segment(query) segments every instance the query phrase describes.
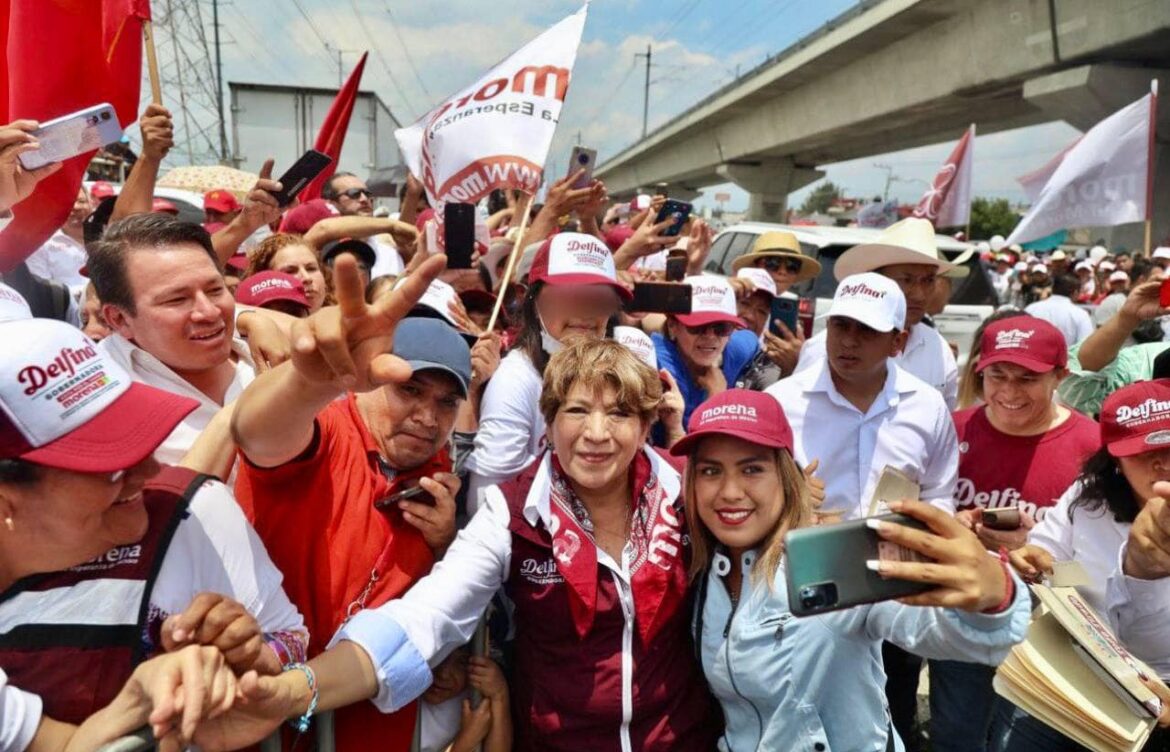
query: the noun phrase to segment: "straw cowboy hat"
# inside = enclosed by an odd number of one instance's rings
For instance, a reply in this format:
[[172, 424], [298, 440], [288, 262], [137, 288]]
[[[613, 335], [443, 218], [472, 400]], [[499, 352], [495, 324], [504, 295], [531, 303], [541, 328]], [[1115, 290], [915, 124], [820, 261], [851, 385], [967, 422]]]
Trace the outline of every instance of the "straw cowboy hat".
[[938, 248], [934, 228], [928, 220], [911, 217], [888, 226], [874, 242], [855, 246], [841, 255], [834, 266], [834, 273], [838, 281], [854, 274], [872, 271], [886, 266], [900, 264], [918, 264], [935, 266], [940, 274], [947, 274], [955, 271], [957, 267], [943, 258]]
[[795, 283], [814, 278], [820, 273], [821, 265], [816, 260], [802, 253], [799, 241], [792, 233], [781, 231], [771, 231], [761, 234], [755, 241], [750, 252], [734, 260], [732, 264], [732, 271], [737, 272], [742, 268], [754, 265], [757, 260], [770, 257], [793, 258], [801, 262], [801, 267], [796, 277]]

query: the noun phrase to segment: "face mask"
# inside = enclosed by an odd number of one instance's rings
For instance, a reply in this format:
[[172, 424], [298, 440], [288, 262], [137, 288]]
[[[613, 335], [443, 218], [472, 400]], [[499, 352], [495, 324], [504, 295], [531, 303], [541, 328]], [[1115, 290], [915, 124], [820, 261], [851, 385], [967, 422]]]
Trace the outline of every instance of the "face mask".
[[541, 329], [541, 345], [544, 352], [550, 355], [554, 354], [563, 348], [563, 344], [548, 333], [547, 328], [538, 311], [537, 316]]

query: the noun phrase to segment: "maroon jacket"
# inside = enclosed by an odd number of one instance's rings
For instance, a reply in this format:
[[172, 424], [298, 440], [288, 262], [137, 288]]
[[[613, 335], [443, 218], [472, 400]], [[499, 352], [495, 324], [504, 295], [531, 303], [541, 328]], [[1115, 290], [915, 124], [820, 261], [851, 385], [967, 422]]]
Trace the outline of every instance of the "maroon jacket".
[[539, 461], [500, 488], [509, 505], [512, 540], [511, 565], [505, 588], [516, 609], [515, 669], [512, 690], [516, 750], [577, 751], [595, 752], [627, 749], [655, 752], [713, 749], [720, 730], [717, 712], [696, 658], [690, 630], [691, 600], [685, 600], [649, 645], [643, 644], [633, 624], [633, 608], [624, 609], [616, 575], [599, 562], [596, 615], [586, 639], [579, 640], [570, 612], [568, 593], [553, 556], [551, 537], [542, 526], [532, 527], [522, 513]]

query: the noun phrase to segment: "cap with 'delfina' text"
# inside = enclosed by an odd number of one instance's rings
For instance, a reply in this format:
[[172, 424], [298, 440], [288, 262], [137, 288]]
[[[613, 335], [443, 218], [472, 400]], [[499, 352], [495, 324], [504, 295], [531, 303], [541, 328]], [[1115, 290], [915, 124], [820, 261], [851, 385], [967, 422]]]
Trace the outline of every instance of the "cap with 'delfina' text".
[[1063, 334], [1049, 322], [1032, 316], [1025, 315], [1012, 317], [993, 322], [986, 327], [981, 338], [981, 352], [976, 371], [981, 371], [994, 363], [1011, 363], [1037, 373], [1047, 373], [1056, 368], [1063, 368], [1067, 363], [1067, 345]]
[[528, 276], [530, 282], [541, 281], [549, 285], [610, 285], [625, 300], [632, 300], [632, 292], [618, 282], [612, 253], [602, 241], [589, 234], [564, 232], [552, 236], [542, 244], [535, 254]]
[[715, 396], [696, 407], [689, 422], [687, 435], [671, 447], [671, 454], [679, 456], [689, 453], [700, 440], [710, 435], [724, 435], [742, 439], [765, 447], [792, 450], [794, 443], [792, 429], [778, 401], [769, 395], [756, 391], [741, 389], [729, 389]]
[[1113, 457], [1126, 457], [1170, 448], [1170, 378], [1135, 383], [1116, 390], [1103, 401], [1100, 417], [1100, 426], [1102, 442]]
[[904, 294], [894, 281], [877, 273], [868, 272], [849, 276], [841, 280], [836, 290], [828, 317], [845, 317], [855, 320], [876, 331], [887, 332], [904, 329], [906, 317], [906, 303]]
[[128, 373], [108, 358], [78, 329], [57, 320], [30, 319], [0, 323], [0, 337], [7, 344], [0, 358], [0, 458], [19, 458], [47, 466], [82, 472], [110, 472], [131, 468], [152, 453], [184, 417], [199, 406], [195, 400], [132, 381]]

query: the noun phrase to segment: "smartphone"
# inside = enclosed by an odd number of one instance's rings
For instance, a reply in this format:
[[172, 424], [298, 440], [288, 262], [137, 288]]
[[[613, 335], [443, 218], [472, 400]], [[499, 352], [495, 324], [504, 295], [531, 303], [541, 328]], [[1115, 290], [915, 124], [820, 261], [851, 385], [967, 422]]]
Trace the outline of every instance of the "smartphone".
[[[772, 302], [771, 313], [771, 322], [779, 320], [784, 324], [795, 337], [797, 330], [800, 298], [787, 292], [774, 298]], [[778, 330], [773, 326], [768, 330], [778, 334]]]
[[690, 285], [671, 283], [635, 283], [633, 299], [624, 305], [624, 309], [629, 312], [684, 314], [691, 314], [691, 302], [692, 290]]
[[34, 151], [22, 153], [18, 158], [25, 169], [34, 170], [105, 146], [120, 140], [123, 132], [112, 105], [107, 102], [48, 121], [31, 133], [40, 142], [40, 148]]
[[444, 243], [448, 269], [471, 269], [475, 235], [475, 205], [468, 203], [446, 203], [444, 207]]
[[572, 189], [580, 189], [588, 187], [593, 178], [593, 171], [596, 161], [597, 154], [596, 150], [579, 146], [575, 146], [572, 151], [569, 163], [569, 176], [584, 168], [584, 173], [570, 185]]
[[272, 194], [276, 199], [279, 206], [283, 207], [288, 206], [305, 187], [333, 162], [332, 157], [316, 150], [310, 149], [301, 156], [279, 179], [283, 189]]
[[991, 509], [982, 509], [980, 516], [980, 521], [986, 528], [1002, 531], [1010, 531], [1017, 530], [1021, 524], [1020, 510], [1017, 506]]
[[[787, 558], [786, 581], [790, 612], [798, 616], [807, 616], [911, 595], [933, 589], [931, 584], [895, 579], [885, 579], [866, 567], [866, 559], [906, 561], [929, 561], [916, 552], [880, 539], [877, 533], [866, 526], [866, 518], [790, 531], [785, 535], [785, 547]], [[925, 530], [926, 524], [898, 513], [875, 517], [881, 520]]]
[[673, 237], [678, 235], [693, 210], [693, 206], [689, 203], [670, 199], [666, 199], [658, 213], [655, 223], [660, 223], [672, 216], [675, 221], [663, 231], [662, 235]]
[[1160, 287], [1159, 304], [1162, 308], [1170, 307], [1170, 278], [1163, 280]]
[[410, 501], [434, 506], [436, 502], [433, 496], [415, 481], [412, 485], [405, 489], [375, 502], [375, 508], [380, 510], [397, 509], [400, 501]]
[[668, 254], [665, 270], [665, 279], [670, 282], [680, 282], [685, 278], [688, 261], [687, 252], [681, 249], [672, 249]]

